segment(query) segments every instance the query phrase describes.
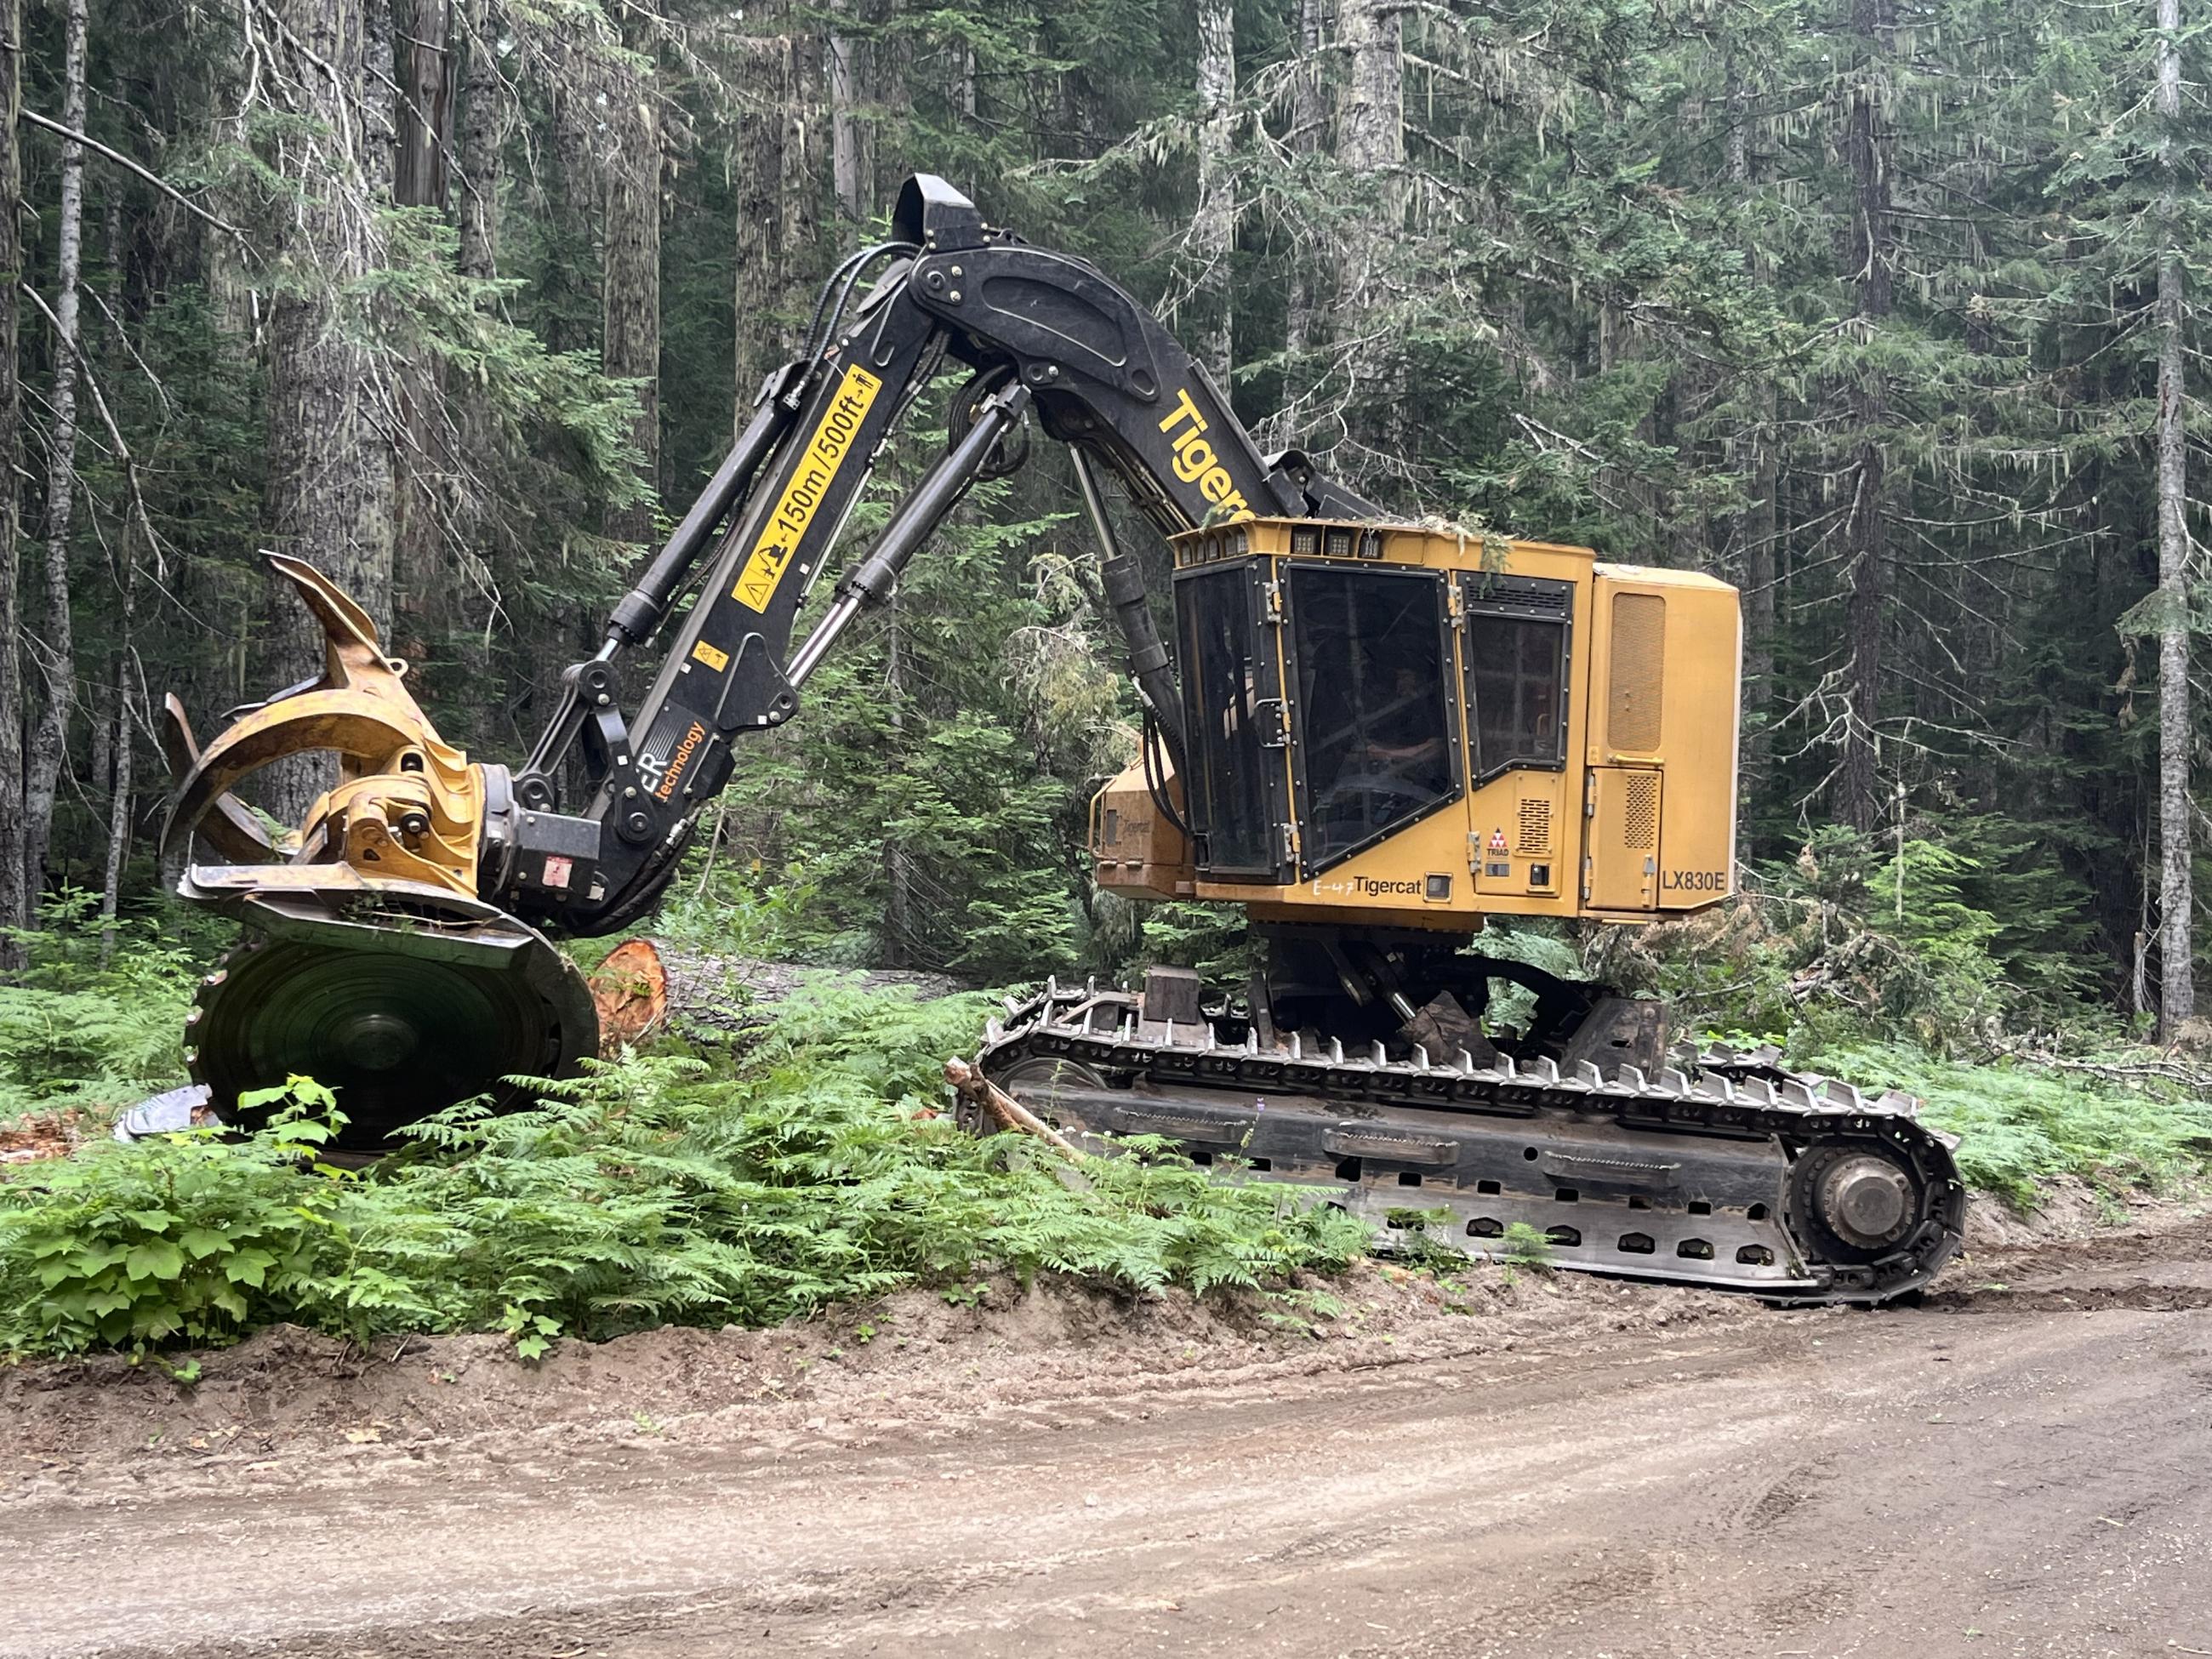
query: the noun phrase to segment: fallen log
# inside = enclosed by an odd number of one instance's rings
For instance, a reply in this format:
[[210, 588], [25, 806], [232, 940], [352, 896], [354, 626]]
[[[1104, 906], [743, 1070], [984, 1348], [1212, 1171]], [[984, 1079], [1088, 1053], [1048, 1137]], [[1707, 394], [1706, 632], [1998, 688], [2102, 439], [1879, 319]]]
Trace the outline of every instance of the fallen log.
[[1003, 1130], [1026, 1133], [1040, 1139], [1070, 1161], [1082, 1162], [1084, 1155], [1067, 1139], [962, 1059], [956, 1058], [946, 1060], [944, 1073], [953, 1088], [973, 1103]]

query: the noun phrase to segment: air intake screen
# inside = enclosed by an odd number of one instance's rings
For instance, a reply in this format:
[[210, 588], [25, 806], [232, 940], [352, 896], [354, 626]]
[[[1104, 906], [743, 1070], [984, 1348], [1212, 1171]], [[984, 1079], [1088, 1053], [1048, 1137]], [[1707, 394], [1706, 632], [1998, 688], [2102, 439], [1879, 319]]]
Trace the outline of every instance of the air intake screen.
[[1623, 844], [1628, 850], [1651, 851], [1656, 845], [1659, 777], [1656, 772], [1634, 773], [1626, 779], [1626, 792], [1623, 805]]
[[1523, 799], [1519, 805], [1517, 853], [1525, 855], [1542, 855], [1551, 852], [1552, 821], [1552, 803], [1547, 799]]
[[1612, 648], [1607, 725], [1607, 744], [1616, 751], [1651, 753], [1660, 747], [1664, 667], [1665, 599], [1652, 594], [1618, 593], [1613, 601]]

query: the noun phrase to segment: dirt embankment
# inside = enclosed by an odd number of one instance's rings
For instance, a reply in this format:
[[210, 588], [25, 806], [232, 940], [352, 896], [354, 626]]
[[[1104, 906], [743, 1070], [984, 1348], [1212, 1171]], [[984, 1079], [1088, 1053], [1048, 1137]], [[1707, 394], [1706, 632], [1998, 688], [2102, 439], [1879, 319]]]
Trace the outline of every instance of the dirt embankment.
[[[992, 1423], [1041, 1420], [1155, 1393], [1269, 1384], [1559, 1340], [1757, 1319], [1761, 1310], [1739, 1300], [1538, 1272], [1480, 1268], [1450, 1285], [1387, 1267], [1372, 1267], [1309, 1292], [1275, 1296], [1133, 1297], [1047, 1278], [1027, 1288], [998, 1280], [975, 1302], [920, 1290], [774, 1330], [659, 1328], [599, 1344], [562, 1342], [541, 1363], [520, 1363], [506, 1339], [490, 1335], [382, 1340], [366, 1350], [294, 1328], [274, 1328], [228, 1349], [135, 1364], [122, 1357], [29, 1364], [0, 1371], [0, 1401], [20, 1459], [13, 1497], [65, 1491], [111, 1476], [221, 1484], [242, 1472], [258, 1480], [319, 1478], [316, 1466], [398, 1470], [428, 1455], [551, 1455], [590, 1444], [743, 1444], [771, 1451], [957, 1435]], [[185, 1362], [199, 1368], [190, 1385], [171, 1380]]]
[[[548, 1455], [590, 1444], [740, 1443], [781, 1452], [814, 1443], [866, 1444], [883, 1436], [930, 1438], [1154, 1394], [1297, 1382], [1390, 1366], [1705, 1329], [1854, 1317], [1842, 1310], [1779, 1314], [1742, 1297], [1620, 1283], [1577, 1274], [1480, 1266], [1443, 1279], [1372, 1264], [1345, 1278], [1285, 1294], [1131, 1297], [1048, 1276], [1027, 1287], [1001, 1279], [974, 1297], [917, 1290], [771, 1330], [660, 1328], [596, 1344], [564, 1340], [542, 1362], [524, 1364], [498, 1335], [385, 1338], [367, 1349], [292, 1327], [266, 1330], [233, 1347], [137, 1362], [118, 1355], [0, 1366], [0, 1409], [10, 1422], [17, 1468], [0, 1501], [71, 1490], [114, 1474], [219, 1485], [243, 1469], [257, 1480], [311, 1479], [325, 1462], [363, 1472], [459, 1455]], [[2212, 1303], [2212, 1280], [2175, 1282], [2173, 1242], [2199, 1224], [2197, 1205], [2145, 1205], [2130, 1227], [2112, 1229], [2092, 1194], [2062, 1190], [2038, 1219], [2023, 1219], [1978, 1200], [1969, 1249], [1925, 1297], [1948, 1310], [2120, 1305], [2179, 1310]]]
[[838, 1651], [1001, 1656], [1133, 1650], [1319, 1659], [1668, 1659], [1680, 1654], [2134, 1659], [2212, 1649], [2212, 1227], [2179, 1209], [2122, 1232], [1978, 1249], [1915, 1308], [1778, 1313], [1743, 1299], [1485, 1267], [1451, 1284], [1369, 1267], [1316, 1298], [1127, 1299], [1048, 1281], [960, 1305], [920, 1292], [775, 1332], [659, 1330], [521, 1364], [497, 1338], [380, 1342], [371, 1352], [283, 1330], [203, 1358], [193, 1386], [112, 1358], [0, 1372], [12, 1474], [0, 1503], [12, 1568], [0, 1591], [0, 1656], [544, 1656], [678, 1659]]

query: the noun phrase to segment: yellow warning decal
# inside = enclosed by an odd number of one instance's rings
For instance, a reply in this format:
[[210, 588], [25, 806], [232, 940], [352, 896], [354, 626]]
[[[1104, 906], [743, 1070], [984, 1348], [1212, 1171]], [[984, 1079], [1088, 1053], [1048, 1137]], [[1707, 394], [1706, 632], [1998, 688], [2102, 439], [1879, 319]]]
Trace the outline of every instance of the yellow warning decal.
[[804, 532], [813, 521], [838, 471], [849, 454], [866, 415], [882, 388], [881, 380], [856, 365], [848, 368], [834, 396], [812, 434], [790, 481], [741, 569], [732, 591], [733, 599], [764, 615]]
[[702, 639], [696, 643], [690, 653], [691, 657], [718, 673], [726, 668], [729, 661], [729, 654]]

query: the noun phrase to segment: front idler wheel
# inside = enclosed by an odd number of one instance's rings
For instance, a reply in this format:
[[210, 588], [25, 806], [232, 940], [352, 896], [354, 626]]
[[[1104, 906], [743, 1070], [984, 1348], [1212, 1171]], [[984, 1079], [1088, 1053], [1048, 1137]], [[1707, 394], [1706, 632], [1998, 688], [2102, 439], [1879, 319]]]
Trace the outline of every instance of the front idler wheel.
[[1880, 1261], [1909, 1243], [1917, 1234], [1929, 1211], [1929, 1195], [1919, 1176], [1883, 1144], [1843, 1142], [1815, 1146], [1798, 1158], [1790, 1176], [1792, 1217], [1817, 1258], [1859, 1266]]

